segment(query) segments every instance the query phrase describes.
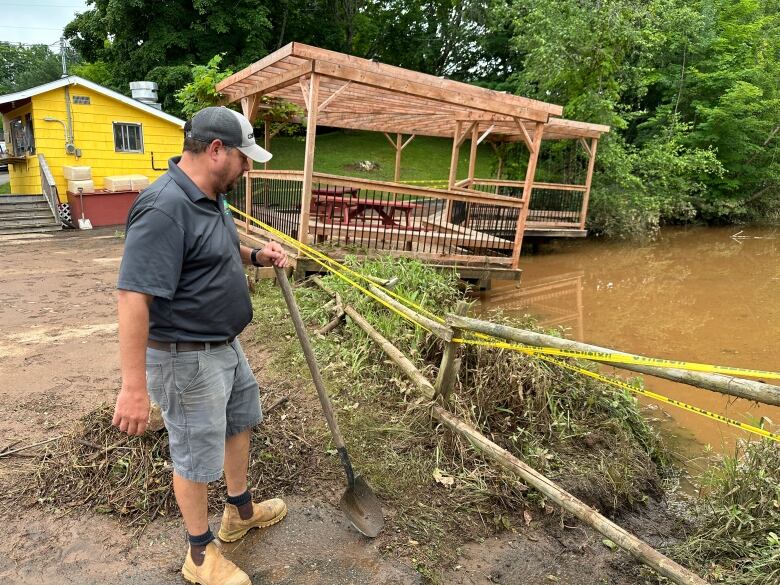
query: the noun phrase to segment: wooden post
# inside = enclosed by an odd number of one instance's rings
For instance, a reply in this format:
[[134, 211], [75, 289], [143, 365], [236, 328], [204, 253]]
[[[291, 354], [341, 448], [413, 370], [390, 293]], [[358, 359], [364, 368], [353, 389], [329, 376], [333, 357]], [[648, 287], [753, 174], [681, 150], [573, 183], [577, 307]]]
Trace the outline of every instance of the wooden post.
[[591, 145], [588, 153], [590, 157], [589, 161], [584, 193], [580, 217], [580, 229], [585, 229], [586, 219], [593, 174], [594, 170], [598, 142], [598, 138], [591, 138]]
[[452, 189], [454, 187], [457, 180], [457, 172], [459, 151], [461, 140], [460, 142], [462, 127], [462, 123], [459, 119], [456, 123], [455, 131], [453, 137], [453, 142], [448, 183], [448, 189]]
[[539, 152], [541, 148], [541, 144], [544, 124], [540, 122], [535, 124], [535, 129], [529, 155], [529, 159], [523, 191], [523, 198], [524, 204], [523, 208], [519, 211], [513, 250], [511, 267], [516, 270], [519, 266], [519, 260], [526, 221], [528, 213], [535, 175]]
[[[780, 387], [771, 384], [719, 374], [675, 369], [666, 367], [627, 364], [618, 362], [601, 362], [617, 368], [633, 371], [699, 387], [761, 403], [780, 406]], [[449, 314], [446, 321], [459, 328], [537, 347], [550, 347], [564, 350], [632, 355], [616, 350], [570, 340], [453, 314]]]
[[[446, 344], [436, 381], [434, 385], [437, 395], [447, 402], [455, 383], [460, 366], [461, 360], [457, 357], [457, 348], [458, 344], [451, 341]], [[468, 308], [468, 303], [463, 301], [459, 301], [456, 306], [455, 311], [456, 314], [465, 316]], [[459, 329], [453, 328], [453, 338], [460, 338], [461, 332]]]
[[[264, 123], [264, 149], [270, 152], [271, 133], [270, 132], [270, 121], [266, 116]], [[269, 161], [264, 162], [264, 169], [267, 170], [269, 169]]]
[[[453, 142], [448, 183], [448, 190], [453, 189], [457, 180], [458, 160], [461, 141], [462, 122], [459, 119], [456, 123], [455, 131], [453, 137]], [[450, 220], [450, 216], [452, 203], [449, 198], [446, 202], [444, 211], [443, 220], [447, 224]]]
[[395, 166], [394, 181], [397, 182], [400, 180], [400, 168], [402, 148], [402, 134], [397, 133], [396, 138], [396, 143], [395, 147], [396, 149]]
[[552, 501], [590, 526], [660, 574], [680, 585], [706, 585], [706, 581], [654, 549], [638, 538], [617, 525], [558, 486], [543, 475], [507, 451], [488, 439], [476, 429], [457, 418], [439, 406], [435, 405], [431, 408], [433, 416], [457, 434], [462, 436], [488, 458], [517, 475], [525, 482], [546, 496]]
[[312, 178], [315, 154], [315, 148], [318, 106], [319, 100], [319, 74], [312, 72], [308, 90], [308, 100], [305, 159], [304, 163], [301, 206], [301, 211], [298, 240], [305, 244], [309, 243], [308, 232], [312, 190]]
[[[253, 212], [252, 207], [253, 198], [253, 194], [252, 189], [253, 189], [252, 180], [250, 175], [247, 171], [245, 174], [245, 210], [246, 216], [252, 216]], [[245, 233], [249, 233], [250, 221], [248, 217], [245, 217]]]
[[468, 175], [469, 183], [467, 183], [467, 188], [471, 188], [471, 183], [474, 179], [477, 154], [478, 140], [478, 124], [475, 124], [472, 129], [469, 160]]

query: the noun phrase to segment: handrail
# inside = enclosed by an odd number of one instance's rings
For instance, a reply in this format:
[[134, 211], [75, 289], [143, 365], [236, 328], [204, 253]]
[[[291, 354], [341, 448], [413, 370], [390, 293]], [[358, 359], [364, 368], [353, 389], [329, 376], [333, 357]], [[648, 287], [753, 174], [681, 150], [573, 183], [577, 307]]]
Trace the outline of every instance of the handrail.
[[[571, 191], [587, 191], [586, 185], [540, 182], [533, 182], [533, 189], [545, 189]], [[491, 186], [524, 187], [525, 181], [493, 179], [484, 179], [476, 178], [469, 181], [469, 185], [473, 184]]]
[[[369, 179], [341, 176], [315, 172], [312, 176], [314, 181], [344, 187], [356, 187], [369, 190], [386, 191], [400, 194], [481, 204], [520, 208], [524, 207], [524, 202], [517, 198], [461, 189], [453, 189], [449, 190], [410, 185], [388, 181], [380, 181]], [[261, 178], [303, 181], [303, 171], [258, 170], [248, 171], [249, 178]]]
[[56, 183], [43, 154], [38, 154], [39, 165], [40, 169], [41, 182], [43, 194], [46, 199], [55, 220], [59, 223], [60, 221], [59, 214], [57, 210], [57, 206], [59, 199]]

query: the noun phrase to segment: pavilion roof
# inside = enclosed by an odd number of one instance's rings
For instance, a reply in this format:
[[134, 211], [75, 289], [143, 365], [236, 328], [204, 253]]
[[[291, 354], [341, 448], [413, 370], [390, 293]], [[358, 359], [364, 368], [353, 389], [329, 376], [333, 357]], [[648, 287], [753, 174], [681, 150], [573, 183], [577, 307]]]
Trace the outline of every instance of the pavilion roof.
[[307, 110], [308, 82], [314, 72], [320, 76], [317, 124], [333, 127], [430, 136], [453, 137], [458, 127], [465, 129], [474, 124], [481, 135], [490, 129], [490, 140], [529, 141], [537, 123], [544, 123], [543, 139], [597, 138], [610, 130], [608, 126], [563, 119], [561, 106], [421, 73], [299, 43], [291, 43], [220, 82], [215, 88], [231, 102], [242, 100], [244, 107], [255, 113], [261, 105], [259, 97], [277, 98], [294, 103]]

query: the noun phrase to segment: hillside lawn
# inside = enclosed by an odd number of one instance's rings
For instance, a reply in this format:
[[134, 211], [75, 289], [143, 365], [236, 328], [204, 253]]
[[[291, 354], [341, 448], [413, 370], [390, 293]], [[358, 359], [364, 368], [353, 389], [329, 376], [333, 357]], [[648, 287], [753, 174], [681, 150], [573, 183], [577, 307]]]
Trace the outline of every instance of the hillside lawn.
[[[316, 137], [314, 171], [330, 174], [392, 181], [394, 176], [395, 151], [382, 133], [346, 130], [324, 133]], [[446, 184], [448, 178], [452, 144], [452, 139], [418, 136], [402, 151], [400, 181], [436, 180]], [[269, 165], [269, 169], [288, 170], [303, 170], [305, 151], [305, 137], [291, 137], [277, 137], [271, 140], [270, 150], [274, 156]], [[484, 143], [479, 146], [475, 174], [479, 178], [491, 178], [495, 175], [496, 159], [491, 145]], [[459, 155], [458, 180], [467, 177], [470, 144], [468, 140], [462, 144]], [[379, 170], [366, 172], [355, 169], [356, 162], [368, 160], [379, 164]], [[409, 137], [405, 134], [404, 141]], [[262, 164], [255, 167], [262, 168]]]

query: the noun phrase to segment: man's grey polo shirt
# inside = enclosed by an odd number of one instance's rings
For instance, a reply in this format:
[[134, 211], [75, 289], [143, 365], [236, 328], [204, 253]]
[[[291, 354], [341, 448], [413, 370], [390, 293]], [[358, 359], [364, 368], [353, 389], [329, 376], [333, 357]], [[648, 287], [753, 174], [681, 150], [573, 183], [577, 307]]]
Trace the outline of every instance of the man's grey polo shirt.
[[223, 196], [219, 196], [216, 201], [208, 198], [178, 166], [180, 157], [170, 158], [168, 171], [151, 184], [136, 200], [130, 210], [127, 223], [124, 253], [119, 271], [118, 288], [154, 296], [150, 309], [149, 338], [158, 341], [218, 341], [235, 337], [252, 319], [252, 309], [241, 257], [239, 236]]

